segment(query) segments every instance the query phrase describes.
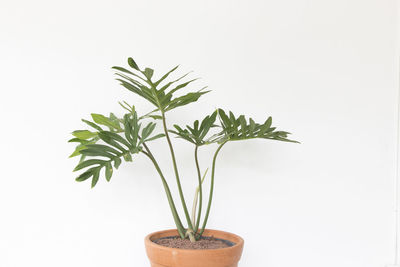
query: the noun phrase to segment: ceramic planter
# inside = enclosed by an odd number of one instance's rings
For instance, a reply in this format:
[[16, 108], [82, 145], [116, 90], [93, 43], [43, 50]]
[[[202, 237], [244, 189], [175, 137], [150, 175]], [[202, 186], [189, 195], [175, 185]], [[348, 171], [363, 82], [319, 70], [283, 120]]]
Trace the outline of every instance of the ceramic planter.
[[215, 238], [223, 239], [234, 243], [235, 245], [226, 248], [199, 250], [194, 250], [171, 248], [159, 245], [151, 241], [164, 237], [173, 236], [177, 236], [178, 234], [177, 230], [166, 230], [149, 234], [145, 239], [145, 243], [146, 251], [151, 263], [151, 267], [237, 267], [242, 253], [244, 242], [242, 238], [236, 235], [226, 232], [214, 230], [205, 230], [203, 236], [212, 236]]

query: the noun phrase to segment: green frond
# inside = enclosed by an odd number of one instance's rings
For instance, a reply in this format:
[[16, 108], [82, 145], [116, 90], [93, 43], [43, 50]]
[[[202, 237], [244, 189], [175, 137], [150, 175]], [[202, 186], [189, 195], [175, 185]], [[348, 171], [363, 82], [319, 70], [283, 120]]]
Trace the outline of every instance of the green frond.
[[[73, 171], [77, 171], [89, 168], [76, 178], [77, 181], [83, 181], [92, 178], [92, 188], [97, 184], [102, 169], [104, 169], [104, 174], [107, 181], [110, 181], [113, 173], [113, 168], [118, 168], [123, 159], [128, 162], [132, 160], [132, 155], [141, 152], [143, 143], [155, 140], [164, 137], [164, 134], [160, 134], [152, 135], [156, 125], [156, 122], [150, 122], [142, 128], [140, 121], [141, 117], [138, 117], [134, 107], [124, 102], [123, 106], [127, 108], [130, 112], [126, 114], [120, 119], [112, 113], [107, 117], [101, 114], [91, 114], [93, 122], [86, 120], [81, 120], [97, 131], [81, 130], [75, 131], [71, 134], [75, 137], [68, 141], [78, 144], [70, 157], [81, 155], [81, 160]], [[110, 130], [105, 130], [100, 126], [106, 126]], [[146, 115], [151, 117], [151, 114]]]
[[217, 110], [210, 115], [207, 115], [199, 124], [198, 120], [194, 121], [193, 126], [186, 125], [184, 129], [177, 125], [174, 125], [175, 130], [170, 130], [170, 132], [174, 134], [178, 137], [190, 142], [198, 146], [214, 143], [212, 139], [206, 137], [210, 131], [211, 128], [215, 127], [214, 123], [216, 120], [217, 114]]
[[229, 116], [227, 114], [224, 110], [218, 108], [218, 115], [221, 123], [222, 131], [220, 135], [218, 142], [244, 140], [258, 138], [260, 138], [281, 141], [298, 143], [297, 141], [291, 140], [287, 138], [290, 133], [283, 131], [276, 131], [276, 127], [271, 127], [272, 123], [272, 118], [270, 117], [262, 124], [257, 123], [251, 118], [247, 121], [244, 115], [240, 115], [237, 119], [232, 112], [228, 112]]
[[[209, 92], [202, 89], [198, 91], [190, 92], [180, 96], [175, 96], [176, 92], [186, 87], [198, 79], [194, 79], [178, 84], [175, 83], [185, 78], [187, 74], [184, 75], [177, 79], [168, 82], [167, 80], [172, 73], [179, 67], [177, 66], [173, 68], [156, 81], [153, 82], [154, 70], [150, 68], [146, 68], [142, 71], [133, 59], [129, 57], [128, 64], [133, 70], [128, 70], [122, 67], [113, 67], [113, 69], [119, 71], [115, 73], [118, 77], [117, 79], [123, 87], [145, 99], [157, 108], [157, 111], [166, 112], [185, 105], [195, 102], [203, 95]], [[177, 84], [172, 89], [170, 88], [172, 84]], [[126, 110], [130, 109], [123, 105]], [[166, 83], [163, 85], [160, 83]]]

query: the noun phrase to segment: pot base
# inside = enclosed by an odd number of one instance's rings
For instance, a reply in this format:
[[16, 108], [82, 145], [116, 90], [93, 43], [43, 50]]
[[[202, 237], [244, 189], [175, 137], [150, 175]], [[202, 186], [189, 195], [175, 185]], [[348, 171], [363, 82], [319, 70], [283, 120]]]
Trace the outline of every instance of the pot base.
[[145, 238], [145, 243], [146, 251], [151, 263], [151, 267], [237, 267], [242, 253], [244, 242], [242, 238], [236, 235], [226, 232], [214, 230], [205, 230], [203, 234], [205, 236], [212, 236], [219, 239], [227, 240], [235, 244], [230, 247], [215, 249], [198, 249], [194, 250], [186, 249], [171, 248], [159, 245], [153, 242], [153, 240], [170, 236], [178, 235], [177, 230], [173, 230], [169, 230], [152, 233]]
[[[151, 267], [168, 267], [170, 266], [161, 265], [153, 263], [151, 263]], [[238, 264], [233, 264], [235, 265], [223, 266], [226, 267], [238, 267]], [[181, 267], [185, 267], [187, 266], [183, 266]]]

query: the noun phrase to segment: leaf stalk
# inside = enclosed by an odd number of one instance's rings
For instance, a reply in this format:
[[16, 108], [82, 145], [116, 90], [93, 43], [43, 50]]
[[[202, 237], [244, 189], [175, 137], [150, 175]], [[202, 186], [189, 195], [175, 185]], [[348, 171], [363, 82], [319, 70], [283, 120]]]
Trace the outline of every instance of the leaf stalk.
[[202, 196], [203, 198], [202, 189], [202, 183], [201, 174], [198, 157], [198, 145], [196, 145], [195, 148], [195, 154], [194, 152], [195, 157], [195, 161], [198, 177], [198, 188], [199, 198], [198, 209], [197, 222], [195, 216], [195, 212], [197, 205], [197, 190], [195, 193], [195, 199], [193, 208], [194, 208], [193, 220], [193, 224], [195, 224], [194, 232], [197, 233], [199, 226], [201, 217], [202, 205]]
[[228, 141], [225, 141], [221, 144], [220, 144], [215, 153], [213, 158], [212, 167], [211, 180], [211, 184], [210, 188], [208, 204], [205, 216], [203, 223], [202, 228], [199, 234], [201, 236], [203, 233], [205, 229], [208, 219], [211, 207], [213, 195], [214, 187], [215, 168], [216, 164], [216, 160], [219, 152], [226, 143]]
[[146, 144], [144, 144], [145, 150], [148, 152], [142, 151], [142, 153], [144, 153], [151, 160], [160, 176], [164, 187], [172, 214], [179, 234], [181, 238], [185, 238], [185, 230], [183, 226], [181, 221], [171, 194], [171, 192], [167, 182], [156, 160], [150, 151]]
[[161, 112], [163, 125], [164, 133], [168, 143], [170, 151], [173, 164], [174, 172], [176, 177], [176, 181], [178, 188], [179, 194], [184, 211], [188, 226], [189, 229], [193, 230], [193, 225], [192, 225], [190, 217], [185, 200], [183, 193], [178, 171], [175, 154], [174, 151], [168, 132], [165, 115], [163, 111]]

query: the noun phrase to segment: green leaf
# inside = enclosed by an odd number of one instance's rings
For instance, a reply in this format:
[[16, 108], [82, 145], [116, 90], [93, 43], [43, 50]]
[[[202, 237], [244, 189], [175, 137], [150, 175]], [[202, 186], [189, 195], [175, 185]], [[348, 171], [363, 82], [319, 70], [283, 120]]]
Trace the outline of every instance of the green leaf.
[[124, 157], [125, 161], [130, 162], [132, 162], [132, 158], [131, 154], [127, 153], [129, 154], [123, 154], [123, 159]]
[[81, 120], [84, 122], [95, 129], [99, 131], [100, 131], [104, 130], [99, 126], [94, 123], [84, 119]]
[[84, 143], [88, 141], [77, 138], [73, 138], [67, 141], [70, 142], [75, 142]]
[[114, 66], [111, 68], [125, 73], [132, 75], [136, 75], [134, 73], [124, 68], [116, 66]]
[[[95, 138], [89, 140], [85, 140], [77, 139], [80, 140], [80, 144], [76, 146], [76, 147], [73, 153], [69, 156], [70, 158], [73, 157], [80, 155], [81, 155], [81, 150], [85, 149], [87, 144], [92, 144], [97, 142], [99, 138], [97, 137], [93, 137]], [[76, 139], [75, 137], [74, 139]]]
[[193, 125], [194, 125], [194, 132], [197, 136], [198, 133], [199, 127], [199, 121], [197, 120], [196, 119]]
[[240, 115], [238, 119], [239, 119], [241, 127], [241, 132], [243, 137], [247, 136], [246, 135], [247, 126], [246, 128], [247, 123], [244, 115]]
[[[131, 78], [130, 78], [127, 76], [121, 73], [115, 73], [115, 75], [125, 78], [127, 80], [132, 82], [132, 83], [137, 85], [141, 83], [140, 82]], [[135, 77], [148, 84], [149, 84], [147, 80], [140, 76], [134, 73], [130, 72], [127, 74], [129, 74]], [[115, 69], [121, 68], [119, 67], [112, 67]], [[126, 73], [128, 72], [124, 72]], [[118, 78], [117, 80], [119, 80]]]
[[130, 105], [125, 101], [122, 102], [124, 103], [118, 102], [121, 106], [122, 107], [130, 113], [134, 113], [135, 111], [135, 107]]
[[87, 148], [82, 150], [81, 149], [80, 153], [87, 156], [97, 156], [106, 157], [112, 159], [116, 157], [116, 156], [108, 152], [96, 149]]
[[[102, 132], [101, 131], [98, 135], [101, 140], [110, 145], [118, 149], [123, 153], [124, 152], [126, 152], [126, 149], [119, 144], [119, 143], [112, 139], [109, 135], [105, 134]], [[129, 150], [129, 147], [128, 148]]]
[[112, 177], [113, 169], [110, 162], [107, 162], [105, 166], [105, 176], [107, 181], [110, 181], [111, 177]]
[[87, 147], [83, 145], [78, 145], [74, 151], [69, 157], [70, 158], [80, 155], [81, 155], [81, 151]]
[[143, 147], [141, 146], [139, 146], [135, 148], [131, 148], [130, 151], [132, 154], [136, 154], [141, 152], [143, 149]]
[[[113, 67], [121, 73], [116, 73], [120, 78], [117, 79], [125, 88], [142, 97], [157, 107], [160, 111], [165, 112], [184, 105], [197, 101], [200, 96], [208, 92], [202, 91], [192, 92], [184, 96], [173, 98], [173, 94], [178, 90], [185, 87], [197, 79], [185, 82], [175, 87], [167, 93], [165, 91], [171, 85], [184, 78], [187, 74], [173, 81], [167, 83], [160, 88], [157, 88], [160, 84], [168, 78], [170, 74], [176, 70], [178, 66], [175, 67], [166, 73], [157, 81], [153, 83], [151, 80], [154, 74], [154, 70], [146, 67], [144, 71], [137, 69], [132, 58], [128, 59], [130, 66], [140, 71], [145, 76], [146, 80], [132, 72], [120, 67]], [[148, 116], [159, 120], [161, 116], [155, 115]], [[140, 80], [144, 81], [149, 87], [142, 84]], [[124, 109], [128, 109], [126, 105], [122, 105]]]
[[94, 171], [92, 179], [91, 188], [94, 188], [97, 183], [99, 179], [99, 175], [100, 169], [98, 169]]
[[114, 160], [114, 166], [117, 170], [120, 165], [121, 163], [122, 162], [120, 158], [116, 158], [112, 159]]
[[254, 132], [256, 125], [253, 119], [251, 117], [249, 120], [250, 124], [249, 129], [249, 136], [252, 137], [254, 136]]
[[210, 129], [213, 125], [216, 119], [217, 114], [217, 110], [216, 112], [215, 110], [211, 116], [208, 116], [204, 119], [203, 120], [200, 127], [201, 129], [201, 134], [199, 135], [199, 139], [203, 140], [209, 131]]
[[92, 168], [88, 170], [78, 176], [75, 180], [79, 182], [80, 182], [84, 181], [88, 179], [92, 176], [93, 176], [93, 171], [97, 168]]
[[[244, 115], [240, 115], [237, 120], [231, 111], [229, 112], [230, 116], [228, 117], [222, 109], [218, 109], [218, 113], [220, 117], [223, 133], [217, 134], [213, 141], [219, 142], [219, 143], [231, 140], [244, 140], [258, 138], [289, 142], [298, 142], [293, 140], [287, 139], [287, 137], [290, 133], [283, 131], [274, 131], [277, 129], [274, 127], [270, 127], [272, 123], [272, 118], [270, 117], [261, 125], [257, 123], [251, 118], [249, 118], [249, 122], [247, 123]], [[240, 126], [240, 134], [236, 134], [239, 130]]]
[[130, 67], [135, 69], [139, 71], [140, 70], [138, 66], [134, 60], [132, 59], [134, 58], [129, 57], [128, 60], [128, 64]]
[[222, 121], [223, 125], [225, 129], [231, 128], [231, 123], [228, 116], [226, 114], [222, 109], [218, 109], [218, 114]]
[[125, 137], [128, 141], [130, 143], [129, 147], [136, 144], [133, 144], [132, 133], [133, 131], [130, 119], [128, 114], [125, 114], [124, 117], [124, 124], [125, 132], [124, 130]]
[[80, 163], [84, 161], [86, 157], [85, 155], [81, 155], [79, 162]]
[[262, 136], [269, 130], [272, 123], [272, 119], [270, 116], [263, 125], [262, 125], [258, 134], [258, 136]]
[[186, 124], [186, 129], [182, 129], [179, 125], [173, 125], [177, 131], [169, 131], [172, 133], [176, 134], [178, 137], [188, 141], [198, 146], [206, 144], [210, 144], [214, 142], [215, 138], [213, 136], [207, 139], [205, 137], [213, 126], [217, 115], [217, 111], [214, 111], [212, 114], [207, 116], [199, 123], [199, 120], [195, 120], [192, 127]]
[[264, 124], [267, 128], [270, 128], [272, 124], [272, 117], [268, 117], [268, 118]]
[[145, 139], [150, 136], [150, 135], [154, 130], [156, 126], [156, 123], [151, 122], [149, 123], [143, 128], [142, 133], [142, 139]]
[[111, 112], [109, 116], [110, 120], [120, 127], [120, 122], [118, 118], [115, 114]]
[[127, 146], [127, 148], [131, 147], [131, 144], [121, 136], [119, 134], [107, 131], [101, 131], [103, 132], [99, 133], [99, 137], [102, 136], [106, 136], [126, 146]]
[[97, 164], [101, 166], [108, 162], [108, 161], [96, 159], [88, 159], [90, 160], [83, 161], [78, 164], [73, 171], [77, 171], [81, 169], [85, 168], [89, 166]]
[[154, 136], [146, 139], [145, 142], [152, 141], [160, 138], [165, 137], [165, 134], [158, 134]]
[[145, 71], [143, 73], [149, 81], [150, 79], [151, 81], [152, 75], [153, 77], [154, 70], [150, 68], [145, 68]]
[[160, 89], [159, 91], [162, 92], [169, 88], [169, 86], [170, 86], [175, 83], [181, 80], [191, 73], [192, 72], [189, 72], [185, 74], [177, 79], [173, 80], [174, 81], [169, 82]]
[[233, 133], [234, 131], [234, 135], [237, 136], [239, 135], [239, 129], [238, 131], [239, 124], [236, 120], [236, 119], [233, 113], [230, 110], [229, 114], [230, 124], [231, 122]]
[[147, 84], [151, 85], [147, 80], [136, 74], [130, 74], [132, 75], [136, 78], [140, 79], [140, 81], [124, 74], [120, 73], [115, 73], [115, 75], [116, 75], [126, 80], [125, 81], [125, 82], [130, 83], [139, 89], [143, 87], [147, 87], [145, 85], [141, 83], [141, 81], [145, 82]]
[[104, 115], [92, 113], [91, 115], [94, 121], [99, 124], [104, 125], [113, 129], [122, 130], [118, 122], [115, 121], [110, 119], [110, 118], [105, 117]]
[[139, 131], [141, 127], [141, 123], [137, 124], [137, 119], [135, 119], [134, 126], [132, 133], [132, 143], [135, 148], [137, 146], [137, 142], [139, 137]]
[[181, 84], [177, 86], [173, 89], [170, 90], [167, 95], [171, 95], [180, 89], [184, 88], [185, 87], [191, 83], [199, 79], [197, 78], [196, 78]]
[[[149, 115], [145, 116], [153, 119], [156, 120], [161, 120], [162, 118], [162, 116], [160, 115]], [[145, 117], [140, 117], [143, 118]]]
[[154, 104], [156, 104], [152, 98], [145, 95], [139, 87], [132, 84], [128, 82], [121, 79], [115, 79], [120, 82], [122, 83], [120, 84], [130, 91], [136, 93], [138, 95], [143, 97]]
[[189, 133], [185, 130], [186, 131], [178, 131], [170, 130], [168, 131], [178, 136], [176, 137], [179, 138], [180, 138], [185, 140], [196, 145], [196, 141], [191, 138]]
[[89, 149], [91, 149], [96, 150], [100, 152], [107, 152], [115, 154], [115, 156], [120, 156], [122, 153], [109, 146], [100, 144], [89, 144], [85, 146]]
[[178, 65], [172, 69], [162, 76], [162, 78], [160, 78], [156, 83], [155, 81], [154, 85], [157, 86], [164, 80], [174, 71], [180, 66]]
[[77, 130], [73, 132], [72, 131], [72, 135], [80, 139], [86, 140], [90, 138], [94, 137], [98, 134], [97, 133], [91, 132], [87, 130]]
[[[130, 148], [135, 147], [136, 147], [138, 138], [138, 134], [141, 126], [141, 124], [138, 124], [137, 114], [136, 112], [132, 114], [125, 114], [124, 117], [125, 136], [131, 145], [130, 144]], [[132, 115], [132, 119], [131, 117], [130, 115]]]
[[202, 95], [207, 93], [211, 91], [207, 91], [199, 92], [201, 91], [197, 92], [192, 92], [182, 96], [172, 99], [170, 103], [166, 106], [165, 110], [168, 111], [176, 108], [182, 106], [189, 104], [193, 102], [196, 102]]

